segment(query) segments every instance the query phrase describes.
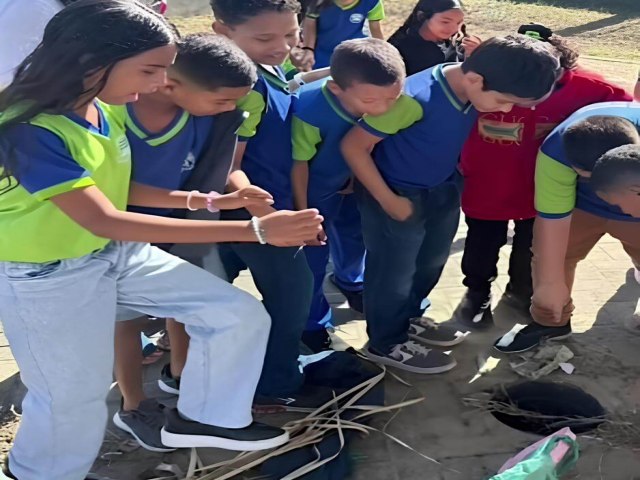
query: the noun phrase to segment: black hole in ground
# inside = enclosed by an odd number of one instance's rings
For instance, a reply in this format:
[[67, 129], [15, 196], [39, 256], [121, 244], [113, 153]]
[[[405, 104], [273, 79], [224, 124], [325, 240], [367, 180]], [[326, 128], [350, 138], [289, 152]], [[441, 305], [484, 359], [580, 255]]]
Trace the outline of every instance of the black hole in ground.
[[578, 387], [569, 384], [537, 381], [526, 381], [508, 385], [493, 394], [492, 401], [500, 403], [508, 409], [510, 405], [521, 412], [506, 413], [499, 411], [492, 411], [493, 416], [502, 423], [512, 428], [522, 431], [546, 436], [554, 433], [563, 427], [570, 427], [574, 433], [581, 434], [597, 428], [604, 420], [606, 412], [598, 400]]

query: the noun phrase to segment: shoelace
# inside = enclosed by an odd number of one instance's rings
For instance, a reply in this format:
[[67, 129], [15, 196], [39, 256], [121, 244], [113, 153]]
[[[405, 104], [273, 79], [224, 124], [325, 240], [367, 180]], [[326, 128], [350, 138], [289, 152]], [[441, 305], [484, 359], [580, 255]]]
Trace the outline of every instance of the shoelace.
[[418, 317], [411, 320], [426, 328], [434, 329], [438, 329], [439, 328], [438, 324], [437, 324], [431, 319], [423, 317]]
[[413, 355], [427, 356], [432, 350], [416, 342], [410, 340], [396, 348], [400, 349], [404, 349]]

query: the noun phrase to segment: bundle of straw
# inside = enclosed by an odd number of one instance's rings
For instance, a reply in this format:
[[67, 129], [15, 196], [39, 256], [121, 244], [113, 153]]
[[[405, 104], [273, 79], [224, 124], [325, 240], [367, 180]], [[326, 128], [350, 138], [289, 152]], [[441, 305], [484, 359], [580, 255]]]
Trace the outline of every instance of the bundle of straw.
[[[337, 458], [345, 447], [345, 431], [355, 431], [367, 435], [371, 432], [380, 432], [380, 430], [358, 422], [373, 415], [400, 409], [423, 401], [424, 397], [403, 401], [394, 405], [381, 406], [354, 405], [359, 400], [384, 379], [387, 370], [382, 368], [380, 374], [339, 395], [304, 418], [289, 422], [283, 426], [289, 433], [291, 439], [287, 444], [272, 450], [241, 453], [232, 459], [205, 466], [198, 455], [196, 449], [192, 449], [186, 476], [177, 480], [223, 480], [230, 479], [257, 467], [268, 460], [294, 450], [319, 444], [325, 437], [337, 432], [341, 446], [333, 456], [321, 460], [319, 451], [316, 447], [317, 459], [288, 474], [283, 480], [293, 480], [304, 476]], [[382, 431], [384, 435], [403, 446], [419, 454], [424, 458], [437, 463], [437, 461], [418, 452], [400, 440]], [[349, 410], [362, 412], [348, 420], [342, 419], [343, 414]], [[176, 480], [176, 475], [155, 478], [151, 480]], [[344, 401], [339, 408], [335, 407]]]

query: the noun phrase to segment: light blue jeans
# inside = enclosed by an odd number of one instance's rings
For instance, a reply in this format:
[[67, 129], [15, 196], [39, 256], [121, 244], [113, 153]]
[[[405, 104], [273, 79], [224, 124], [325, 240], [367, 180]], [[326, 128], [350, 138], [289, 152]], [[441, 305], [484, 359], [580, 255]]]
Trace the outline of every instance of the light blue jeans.
[[205, 271], [148, 244], [113, 242], [103, 250], [84, 257], [42, 264], [0, 262], [0, 318], [28, 392], [24, 400], [22, 421], [10, 454], [11, 472], [21, 480], [84, 480], [101, 446], [107, 419], [106, 398], [112, 378], [114, 324], [118, 307], [158, 317], [172, 317], [185, 324], [191, 339], [187, 361], [182, 377], [178, 408], [183, 415], [198, 422], [232, 428], [245, 427], [252, 421], [251, 408], [255, 390], [261, 372], [271, 321], [260, 301]]

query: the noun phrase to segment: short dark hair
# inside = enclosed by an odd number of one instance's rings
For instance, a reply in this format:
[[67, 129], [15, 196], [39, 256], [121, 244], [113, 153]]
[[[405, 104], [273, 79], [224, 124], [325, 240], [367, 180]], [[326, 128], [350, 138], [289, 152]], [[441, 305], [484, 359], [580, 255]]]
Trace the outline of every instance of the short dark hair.
[[511, 35], [503, 37], [494, 37], [484, 42], [463, 62], [462, 69], [464, 73], [473, 72], [482, 76], [484, 80], [483, 90], [513, 95], [517, 97], [537, 99], [544, 97], [553, 87], [560, 75], [561, 70], [558, 53], [551, 45], [523, 35]]
[[567, 128], [562, 137], [563, 145], [566, 157], [570, 164], [585, 171], [591, 171], [599, 158], [609, 150], [625, 145], [640, 143], [640, 135], [635, 125], [630, 121], [622, 117], [598, 115], [579, 121]]
[[378, 86], [387, 86], [403, 80], [406, 76], [404, 63], [398, 50], [390, 44], [382, 40], [373, 38], [361, 38], [342, 42], [334, 51], [332, 55], [330, 69], [332, 78], [340, 88], [345, 89], [351, 86], [354, 82], [372, 84]]
[[244, 52], [231, 41], [225, 37], [213, 34], [193, 34], [180, 39], [177, 45], [178, 53], [174, 64], [171, 68], [198, 86], [208, 90], [214, 90], [225, 87], [229, 88], [251, 86], [257, 81], [257, 73], [255, 65]]
[[277, 12], [290, 12], [296, 14], [300, 12], [301, 6], [298, 0], [210, 0], [210, 5], [213, 11], [215, 18], [231, 26], [243, 24], [250, 19], [264, 13]]
[[627, 185], [640, 183], [640, 145], [636, 144], [631, 144], [615, 148], [604, 153], [597, 161], [592, 171], [590, 183], [594, 191], [609, 192]]

